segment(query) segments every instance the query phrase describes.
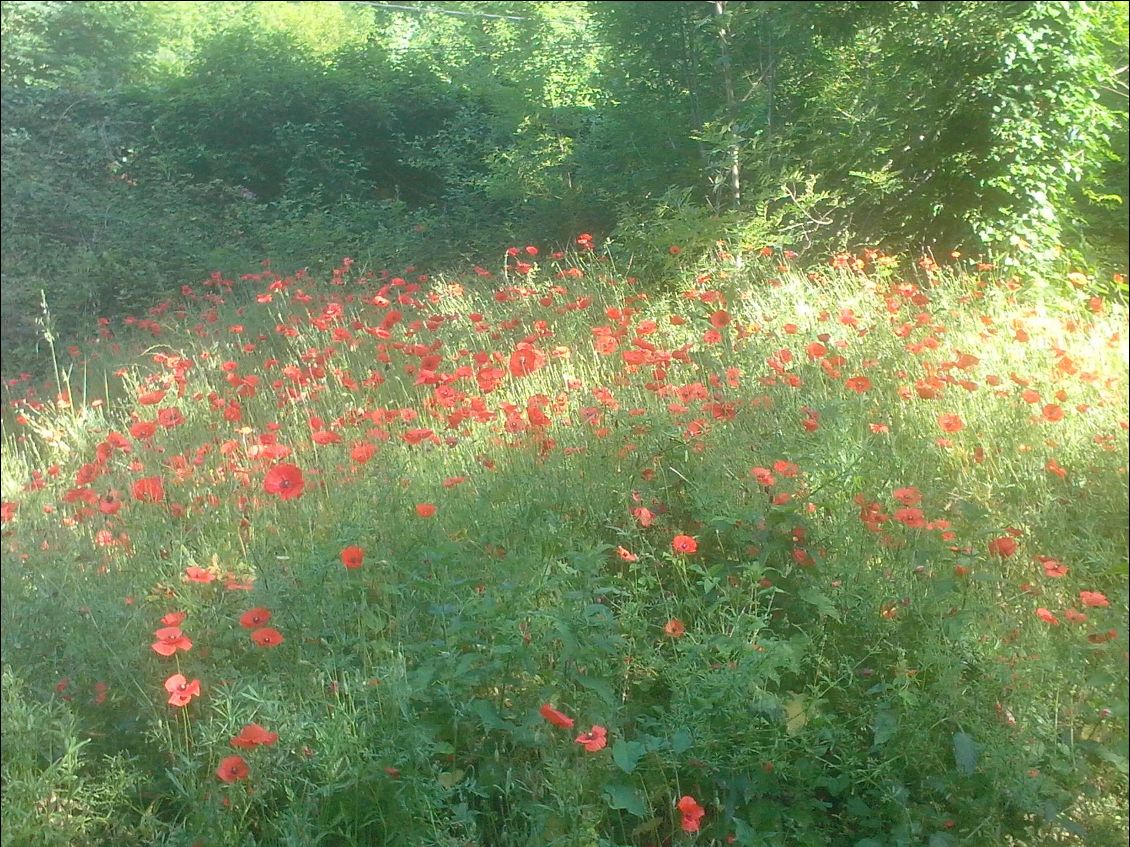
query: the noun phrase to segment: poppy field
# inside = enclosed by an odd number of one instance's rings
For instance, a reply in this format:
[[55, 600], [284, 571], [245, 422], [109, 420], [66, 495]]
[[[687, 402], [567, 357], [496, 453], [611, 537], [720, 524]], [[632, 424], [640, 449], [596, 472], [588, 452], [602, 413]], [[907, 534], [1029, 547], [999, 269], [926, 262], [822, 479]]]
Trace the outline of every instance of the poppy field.
[[271, 268], [232, 279], [218, 273], [133, 317], [96, 319], [87, 341], [54, 340], [51, 388], [25, 375], [6, 380], [2, 431], [3, 845], [375, 845], [619, 847], [707, 844], [873, 847], [1127, 843], [1127, 310], [1080, 273], [1047, 280], [957, 258], [943, 266], [866, 251], [816, 262], [768, 247], [739, 263], [723, 251], [699, 264], [662, 246], [663, 277], [640, 279], [585, 234], [565, 249], [511, 246], [492, 265], [430, 275], [410, 266], [379, 270], [345, 259], [327, 274]]

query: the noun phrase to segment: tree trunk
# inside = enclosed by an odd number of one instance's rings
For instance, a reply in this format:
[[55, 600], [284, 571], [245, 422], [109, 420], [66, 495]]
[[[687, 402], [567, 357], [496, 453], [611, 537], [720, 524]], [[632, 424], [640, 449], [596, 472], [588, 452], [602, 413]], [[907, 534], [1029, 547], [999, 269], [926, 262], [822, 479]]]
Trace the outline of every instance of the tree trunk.
[[713, 0], [714, 12], [719, 21], [720, 62], [729, 129], [729, 177], [732, 208], [739, 208], [741, 204], [741, 163], [740, 159], [741, 139], [737, 126], [739, 111], [734, 85], [733, 71], [729, 45], [730, 35], [725, 18], [727, 0]]

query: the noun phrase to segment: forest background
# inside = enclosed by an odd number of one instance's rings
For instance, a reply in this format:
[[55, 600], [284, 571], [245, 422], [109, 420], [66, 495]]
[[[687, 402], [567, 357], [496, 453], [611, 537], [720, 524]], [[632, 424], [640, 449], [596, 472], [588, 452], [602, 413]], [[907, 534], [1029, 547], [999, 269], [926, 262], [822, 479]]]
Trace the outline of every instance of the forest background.
[[349, 256], [371, 267], [409, 256], [433, 270], [460, 257], [479, 259], [501, 243], [567, 243], [582, 231], [632, 257], [651, 253], [650, 244], [679, 245], [684, 264], [709, 257], [722, 240], [733, 255], [771, 246], [815, 258], [862, 247], [1015, 260], [1028, 270], [1067, 260], [1076, 271], [1125, 270], [1127, 251], [1127, 4], [1123, 2], [569, 2], [329, 3], [7, 2], [3, 3], [2, 282], [6, 371], [30, 363], [41, 349], [44, 301], [60, 334], [88, 328], [91, 316], [129, 312], [217, 269], [238, 274], [269, 258], [284, 269]]

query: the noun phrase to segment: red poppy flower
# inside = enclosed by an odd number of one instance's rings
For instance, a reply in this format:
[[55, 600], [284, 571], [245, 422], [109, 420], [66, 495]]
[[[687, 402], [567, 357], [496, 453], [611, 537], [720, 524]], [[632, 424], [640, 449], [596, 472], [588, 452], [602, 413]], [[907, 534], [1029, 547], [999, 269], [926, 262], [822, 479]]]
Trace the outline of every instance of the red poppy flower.
[[718, 310], [709, 315], [709, 321], [714, 328], [719, 329], [724, 327], [730, 323], [731, 317], [729, 313], [724, 310]]
[[418, 516], [422, 518], [430, 518], [434, 516], [436, 512], [436, 505], [429, 503], [420, 503], [415, 505], [415, 510]]
[[869, 390], [872, 386], [871, 380], [865, 376], [855, 376], [845, 381], [845, 387], [854, 392], [861, 394]]
[[696, 539], [690, 536], [681, 534], [675, 536], [672, 542], [672, 548], [676, 553], [687, 554], [692, 554], [696, 552], [698, 548]]
[[362, 567], [364, 556], [364, 550], [358, 546], [352, 545], [344, 548], [340, 554], [342, 563], [346, 569], [358, 569]]
[[589, 731], [582, 733], [576, 737], [575, 742], [582, 745], [587, 752], [597, 752], [605, 747], [607, 743], [607, 730], [604, 726], [594, 725]]
[[533, 373], [545, 366], [545, 356], [531, 344], [521, 342], [511, 355], [509, 362], [509, 371], [513, 377], [523, 377]]
[[267, 627], [262, 627], [252, 632], [250, 638], [257, 646], [264, 647], [273, 647], [283, 643], [284, 639], [281, 633], [273, 628]]
[[135, 500], [146, 502], [161, 502], [165, 499], [165, 494], [161, 478], [155, 476], [138, 479], [134, 482], [132, 488], [132, 495]]
[[1087, 591], [1081, 591], [1079, 594], [1080, 601], [1086, 606], [1093, 607], [1109, 607], [1109, 602], [1105, 595], [1099, 592]]
[[705, 815], [705, 810], [691, 795], [685, 795], [679, 799], [676, 805], [682, 816], [681, 825], [684, 832], [690, 833], [699, 832], [701, 820]]
[[1059, 625], [1060, 621], [1056, 618], [1054, 614], [1047, 609], [1042, 607], [1036, 609], [1035, 614], [1041, 620], [1050, 625]]
[[145, 421], [138, 421], [130, 426], [129, 430], [131, 435], [138, 440], [145, 440], [152, 437], [156, 432], [156, 423]]
[[161, 623], [167, 626], [173, 627], [178, 626], [186, 619], [187, 613], [180, 611], [175, 611], [166, 614], [161, 619]]
[[903, 507], [895, 511], [893, 518], [911, 528], [918, 529], [926, 528], [927, 524], [924, 514], [921, 509], [910, 507]]
[[671, 618], [664, 626], [664, 633], [673, 638], [678, 638], [683, 636], [686, 632], [685, 624], [680, 620], [676, 618]]
[[404, 441], [412, 445], [417, 445], [425, 441], [430, 441], [437, 444], [439, 440], [434, 430], [427, 428], [414, 428], [407, 431], [401, 436]]
[[199, 696], [201, 691], [199, 679], [189, 682], [183, 674], [178, 673], [170, 676], [164, 683], [164, 688], [170, 695], [167, 702], [171, 705], [179, 707], [187, 706], [195, 696]]
[[560, 711], [554, 708], [549, 704], [543, 704], [539, 710], [540, 715], [554, 726], [562, 728], [572, 728], [574, 724], [574, 720], [570, 718]]
[[1069, 571], [1067, 567], [1057, 560], [1049, 558], [1045, 558], [1041, 562], [1046, 576], [1053, 578], [1061, 578], [1067, 575]]
[[1002, 558], [1008, 558], [1014, 554], [1018, 546], [1016, 540], [1009, 536], [1003, 536], [992, 540], [988, 544], [988, 552], [992, 555]]
[[218, 778], [228, 784], [247, 779], [250, 772], [248, 765], [242, 757], [238, 755], [234, 755], [223, 758], [216, 772]]
[[263, 487], [267, 493], [274, 494], [283, 500], [289, 500], [301, 497], [304, 487], [304, 478], [301, 470], [296, 465], [285, 463], [280, 463], [269, 469], [264, 479]]
[[203, 568], [196, 566], [187, 566], [184, 573], [187, 581], [205, 584], [212, 582], [216, 577], [213, 573]]
[[952, 413], [943, 413], [937, 416], [937, 422], [939, 426], [943, 431], [951, 433], [957, 432], [964, 428], [964, 423], [959, 415]]
[[169, 626], [156, 630], [155, 635], [158, 640], [151, 645], [152, 650], [162, 656], [168, 657], [174, 655], [178, 650], [187, 651], [191, 649], [193, 643], [183, 633], [178, 626]]
[[366, 443], [357, 443], [351, 450], [350, 456], [353, 461], [359, 464], [364, 464], [369, 461], [376, 452], [376, 446]]
[[545, 427], [550, 425], [552, 421], [536, 403], [532, 397], [527, 406], [527, 417], [531, 426], [538, 427]]
[[240, 625], [247, 629], [255, 629], [264, 625], [271, 619], [271, 612], [265, 608], [257, 607], [247, 611], [240, 616]]
[[772, 486], [776, 481], [774, 476], [767, 468], [759, 467], [750, 468], [749, 474], [761, 485], [766, 486]]
[[632, 513], [642, 527], [646, 528], [651, 526], [654, 520], [654, 515], [650, 510], [645, 507], [639, 507], [632, 510]]
[[258, 746], [271, 746], [278, 740], [278, 734], [267, 730], [256, 723], [249, 723], [243, 727], [238, 735], [231, 738], [230, 742], [233, 747], [244, 749], [252, 749]]
[[922, 501], [922, 494], [920, 490], [914, 487], [904, 487], [893, 490], [893, 497], [900, 503], [905, 506], [910, 507], [916, 506]]

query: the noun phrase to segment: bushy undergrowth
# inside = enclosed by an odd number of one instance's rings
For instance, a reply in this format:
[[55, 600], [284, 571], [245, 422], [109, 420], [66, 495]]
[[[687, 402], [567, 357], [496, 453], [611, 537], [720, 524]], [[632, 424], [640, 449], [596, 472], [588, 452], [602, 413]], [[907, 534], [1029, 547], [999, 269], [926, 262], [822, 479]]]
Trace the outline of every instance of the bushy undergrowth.
[[231, 281], [218, 274], [140, 317], [104, 323], [90, 345], [59, 348], [61, 398], [10, 380], [3, 443], [3, 843], [314, 845], [963, 845], [1125, 843], [1127, 734], [1127, 369], [1125, 309], [1074, 291], [1001, 279], [991, 268], [906, 268], [874, 252], [806, 271], [770, 251], [749, 264], [673, 272], [663, 296], [625, 275], [582, 236], [575, 255], [510, 249], [505, 267], [428, 280], [412, 270], [370, 272], [347, 260], [326, 279], [269, 270]]

